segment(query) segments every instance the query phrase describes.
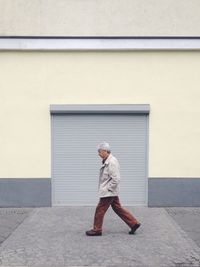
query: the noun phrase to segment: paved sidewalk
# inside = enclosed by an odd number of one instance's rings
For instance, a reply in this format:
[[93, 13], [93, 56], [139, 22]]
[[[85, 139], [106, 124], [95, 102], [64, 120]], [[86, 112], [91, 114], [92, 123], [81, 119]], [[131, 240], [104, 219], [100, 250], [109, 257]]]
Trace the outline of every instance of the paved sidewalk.
[[0, 208], [0, 244], [6, 239], [7, 239], [12, 232], [22, 223], [24, 219], [28, 216], [32, 209], [28, 208]]
[[60, 208], [41, 208], [33, 209], [25, 220], [19, 226], [0, 246], [0, 266], [52, 266], [56, 267], [69, 266], [116, 266], [120, 267], [131, 266], [165, 266], [169, 267], [178, 266], [200, 266], [200, 249], [171, 217], [165, 209], [161, 208], [154, 208], [128, 207], [142, 223], [142, 227], [132, 236], [128, 235], [128, 228], [114, 213], [111, 208], [107, 213], [105, 219], [103, 236], [97, 237], [87, 237], [84, 232], [91, 227], [95, 207], [62, 207]]
[[188, 207], [173, 207], [171, 208], [166, 208], [167, 211], [172, 217], [181, 227], [193, 240], [200, 248], [200, 207], [192, 207], [194, 208]]

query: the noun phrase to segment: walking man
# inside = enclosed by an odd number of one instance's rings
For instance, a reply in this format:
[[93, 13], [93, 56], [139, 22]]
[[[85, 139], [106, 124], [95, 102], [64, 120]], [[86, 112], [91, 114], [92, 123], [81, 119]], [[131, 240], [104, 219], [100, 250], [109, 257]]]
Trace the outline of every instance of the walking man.
[[111, 150], [109, 144], [105, 142], [98, 145], [98, 153], [102, 160], [102, 165], [100, 169], [99, 184], [99, 195], [100, 199], [95, 212], [93, 229], [85, 232], [87, 236], [102, 236], [102, 228], [104, 216], [110, 205], [114, 211], [132, 230], [128, 234], [133, 234], [139, 228], [141, 224], [134, 218], [132, 214], [121, 206], [118, 195], [119, 193], [120, 171], [118, 160], [111, 154]]

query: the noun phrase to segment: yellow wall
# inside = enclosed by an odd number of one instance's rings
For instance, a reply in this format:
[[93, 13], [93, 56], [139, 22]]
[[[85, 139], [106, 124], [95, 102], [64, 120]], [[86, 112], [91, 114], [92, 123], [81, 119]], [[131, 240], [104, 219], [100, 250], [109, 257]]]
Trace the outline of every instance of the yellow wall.
[[150, 104], [151, 108], [150, 117], [149, 162], [149, 177], [200, 177], [200, 52], [163, 52], [144, 52], [139, 52], [0, 52], [0, 160], [1, 164], [0, 173], [0, 178], [9, 178], [50, 177], [51, 163], [50, 118], [49, 104]]

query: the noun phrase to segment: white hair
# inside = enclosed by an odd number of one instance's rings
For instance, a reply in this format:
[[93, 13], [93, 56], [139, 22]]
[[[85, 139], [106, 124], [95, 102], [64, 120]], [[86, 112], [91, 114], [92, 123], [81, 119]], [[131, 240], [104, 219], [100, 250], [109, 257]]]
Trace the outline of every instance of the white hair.
[[99, 149], [106, 150], [109, 154], [111, 151], [111, 149], [109, 143], [105, 142], [103, 142], [99, 144], [98, 147], [98, 151]]

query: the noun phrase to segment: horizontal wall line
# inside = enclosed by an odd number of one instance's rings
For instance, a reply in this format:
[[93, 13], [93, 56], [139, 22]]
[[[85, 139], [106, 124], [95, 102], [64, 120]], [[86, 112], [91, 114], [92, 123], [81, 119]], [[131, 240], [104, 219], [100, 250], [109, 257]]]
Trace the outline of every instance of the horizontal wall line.
[[56, 37], [46, 36], [48, 37], [30, 36], [25, 37], [19, 36], [14, 36], [6, 37], [0, 36], [0, 50], [31, 50], [35, 51], [40, 50], [56, 50], [72, 51], [81, 50], [85, 51], [100, 50], [109, 50], [113, 51], [117, 50], [121, 51], [136, 50], [200, 50], [200, 37], [134, 37], [72, 37], [64, 37], [60, 36]]

